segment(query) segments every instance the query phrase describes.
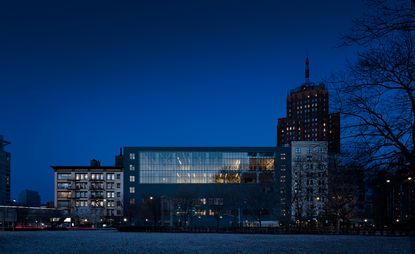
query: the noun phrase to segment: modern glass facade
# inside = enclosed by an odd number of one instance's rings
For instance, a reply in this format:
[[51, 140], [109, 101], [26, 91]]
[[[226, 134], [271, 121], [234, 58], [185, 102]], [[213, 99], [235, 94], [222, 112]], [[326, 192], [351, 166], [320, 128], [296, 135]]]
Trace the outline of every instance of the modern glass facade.
[[[248, 208], [251, 203], [250, 210], [261, 205], [268, 220], [282, 221], [288, 218], [289, 208], [291, 175], [290, 166], [290, 148], [282, 147], [124, 147], [124, 203], [128, 220], [137, 220], [133, 223], [140, 223], [145, 224], [150, 213], [148, 206], [155, 206], [155, 202], [161, 203], [160, 222], [164, 225], [180, 225], [183, 221], [183, 199], [192, 204], [191, 212], [185, 212], [196, 218], [192, 223], [202, 223], [213, 220], [219, 209], [228, 224], [232, 221], [237, 224], [255, 221]], [[216, 205], [208, 200], [221, 200], [220, 205]], [[157, 209], [149, 209], [155, 212]], [[150, 217], [154, 218], [154, 214]]]
[[[274, 177], [275, 169], [275, 152], [237, 152], [193, 151], [143, 151], [138, 154], [139, 162], [139, 184], [234, 184], [264, 182], [272, 182]], [[133, 165], [126, 168], [131, 168], [135, 166]]]

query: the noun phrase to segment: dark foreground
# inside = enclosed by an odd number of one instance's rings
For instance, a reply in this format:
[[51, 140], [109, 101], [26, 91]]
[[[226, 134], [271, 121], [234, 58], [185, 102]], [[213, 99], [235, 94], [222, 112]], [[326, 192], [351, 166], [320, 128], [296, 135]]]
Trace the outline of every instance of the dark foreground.
[[95, 231], [65, 231], [9, 232], [0, 232], [0, 253], [4, 254], [9, 253], [116, 253], [354, 253], [374, 253], [378, 254], [385, 253], [415, 253], [415, 237], [356, 236], [328, 235], [277, 235], [221, 234], [155, 233], [128, 233], [109, 230], [97, 230]]

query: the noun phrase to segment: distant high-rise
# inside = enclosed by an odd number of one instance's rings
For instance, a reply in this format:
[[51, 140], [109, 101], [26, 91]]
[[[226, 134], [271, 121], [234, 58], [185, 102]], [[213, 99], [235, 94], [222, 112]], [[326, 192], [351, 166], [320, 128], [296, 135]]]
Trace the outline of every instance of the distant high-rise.
[[278, 119], [277, 134], [277, 146], [289, 145], [293, 141], [328, 141], [329, 149], [330, 153], [340, 153], [340, 113], [329, 113], [329, 95], [324, 83], [316, 84], [310, 81], [309, 60], [307, 56], [305, 63], [306, 64], [305, 73], [305, 82], [300, 86], [291, 90], [287, 98], [286, 117]]
[[5, 146], [11, 143], [5, 140], [4, 140], [3, 136], [0, 135], [0, 205], [6, 205], [10, 203], [10, 153], [6, 151], [5, 150]]
[[39, 193], [36, 191], [26, 189], [19, 193], [18, 201], [19, 205], [27, 206], [32, 207], [38, 207], [41, 205], [41, 201]]

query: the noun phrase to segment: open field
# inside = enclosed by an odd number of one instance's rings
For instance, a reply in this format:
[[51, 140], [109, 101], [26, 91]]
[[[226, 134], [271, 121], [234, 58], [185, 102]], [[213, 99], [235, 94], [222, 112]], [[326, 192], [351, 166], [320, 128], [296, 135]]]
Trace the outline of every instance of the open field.
[[351, 253], [355, 254], [360, 253], [368, 254], [395, 253], [403, 254], [415, 253], [415, 238], [405, 237], [359, 236], [323, 235], [260, 235], [238, 234], [217, 234], [157, 233], [126, 233], [110, 230], [95, 231], [60, 231], [56, 232], [50, 231], [26, 232], [0, 232], [0, 254], [11, 253], [96, 253], [100, 254], [105, 253]]

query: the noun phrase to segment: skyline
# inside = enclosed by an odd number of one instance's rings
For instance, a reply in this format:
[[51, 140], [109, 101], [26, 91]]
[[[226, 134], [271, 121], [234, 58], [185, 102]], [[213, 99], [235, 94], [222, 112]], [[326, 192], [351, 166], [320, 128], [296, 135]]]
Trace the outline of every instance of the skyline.
[[119, 148], [125, 146], [274, 146], [276, 142], [276, 126], [278, 118], [285, 115], [285, 99], [289, 90], [304, 82], [304, 61], [306, 56], [310, 56], [311, 80], [317, 82], [328, 78], [331, 73], [344, 69], [353, 49], [338, 47], [341, 35], [349, 31], [353, 17], [359, 16], [361, 10], [359, 1], [345, 1], [332, 3], [297, 1], [281, 4], [265, 1], [259, 4], [247, 1], [221, 3], [213, 1], [171, 3], [159, 0], [147, 5], [141, 2], [119, 5], [103, 2], [98, 5], [76, 2], [70, 6], [61, 6], [57, 3], [39, 6], [33, 3], [20, 6], [12, 3], [2, 9], [0, 33], [5, 40], [1, 42], [0, 76], [3, 98], [0, 103], [5, 112], [0, 132], [11, 144], [6, 149], [12, 153], [12, 198], [16, 198], [19, 192], [27, 188], [39, 191], [43, 202], [53, 200], [53, 172], [50, 165], [88, 165], [90, 159], [98, 159], [105, 165], [112, 165]]

